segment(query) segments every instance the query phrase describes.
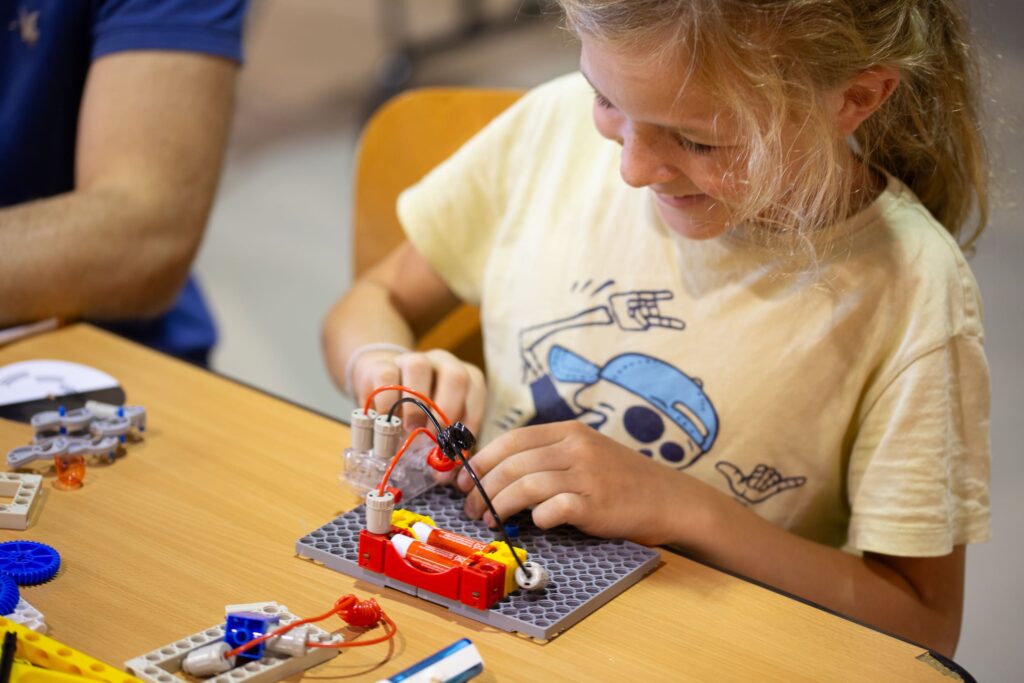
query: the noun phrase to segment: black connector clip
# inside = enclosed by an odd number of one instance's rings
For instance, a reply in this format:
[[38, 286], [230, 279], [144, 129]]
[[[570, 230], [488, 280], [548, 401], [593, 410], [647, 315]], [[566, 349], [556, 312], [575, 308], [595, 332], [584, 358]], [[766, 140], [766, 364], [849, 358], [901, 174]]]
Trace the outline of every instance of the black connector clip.
[[455, 461], [463, 451], [471, 450], [474, 446], [476, 442], [475, 437], [469, 429], [461, 422], [456, 422], [441, 430], [437, 435], [437, 442], [440, 449], [444, 456], [450, 460]]

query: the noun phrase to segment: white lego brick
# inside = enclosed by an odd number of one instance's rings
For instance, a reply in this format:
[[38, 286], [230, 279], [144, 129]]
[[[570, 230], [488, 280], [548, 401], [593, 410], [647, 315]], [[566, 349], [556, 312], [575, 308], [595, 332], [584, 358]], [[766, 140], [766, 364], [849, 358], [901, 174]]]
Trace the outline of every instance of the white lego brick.
[[3, 616], [7, 619], [45, 635], [49, 631], [44, 619], [44, 615], [21, 597], [13, 612]]
[[260, 612], [277, 613], [266, 609], [273, 608], [277, 610], [283, 609], [277, 602], [271, 601], [259, 602], [235, 604], [225, 605], [225, 615], [240, 612]]
[[[221, 623], [171, 643], [125, 662], [125, 669], [146, 683], [181, 683], [181, 678], [177, 676], [181, 670], [181, 662], [193, 650], [224, 639], [224, 624]], [[337, 648], [311, 648], [309, 653], [302, 657], [289, 657], [264, 650], [263, 658], [236, 667], [226, 672], [205, 680], [211, 683], [274, 683], [284, 678], [306, 670], [331, 659], [340, 653]], [[300, 618], [287, 611], [287, 607], [273, 603], [252, 603], [265, 605], [262, 609], [250, 610], [278, 616], [282, 626]], [[327, 642], [337, 638], [319, 627], [310, 625], [310, 641]]]
[[6, 472], [0, 472], [0, 496], [10, 497], [12, 501], [7, 504], [0, 504], [0, 528], [18, 530], [23, 530], [27, 528], [30, 515], [41, 488], [42, 476], [37, 474], [33, 474]]

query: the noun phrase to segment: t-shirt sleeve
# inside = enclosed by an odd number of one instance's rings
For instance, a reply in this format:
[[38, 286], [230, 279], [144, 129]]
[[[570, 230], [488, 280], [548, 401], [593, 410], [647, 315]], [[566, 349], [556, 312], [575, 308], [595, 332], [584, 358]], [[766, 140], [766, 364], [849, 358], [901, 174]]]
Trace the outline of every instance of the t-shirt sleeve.
[[960, 335], [912, 360], [889, 382], [866, 415], [856, 437], [848, 468], [848, 494], [851, 510], [847, 544], [859, 550], [898, 556], [926, 557], [947, 555], [955, 545], [984, 541], [989, 538], [989, 374], [980, 336]]
[[401, 194], [397, 204], [397, 213], [407, 238], [453, 291], [464, 301], [479, 305], [484, 272], [499, 232], [512, 189], [527, 173], [519, 161], [532, 127], [527, 121], [534, 109], [532, 103], [538, 95], [533, 90], [493, 120], [450, 157]]
[[243, 0], [101, 0], [94, 8], [91, 58], [94, 60], [111, 53], [134, 50], [169, 50], [194, 52], [217, 56], [240, 62], [242, 58], [242, 30], [247, 1]]

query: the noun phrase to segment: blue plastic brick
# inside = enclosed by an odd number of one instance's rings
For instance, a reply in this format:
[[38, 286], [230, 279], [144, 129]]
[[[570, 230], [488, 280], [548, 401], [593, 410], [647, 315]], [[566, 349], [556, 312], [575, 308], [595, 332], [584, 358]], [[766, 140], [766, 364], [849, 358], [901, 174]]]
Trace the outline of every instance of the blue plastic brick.
[[54, 548], [45, 544], [31, 541], [8, 541], [0, 544], [0, 574], [8, 576], [21, 586], [38, 584], [47, 581], [55, 576], [60, 566], [60, 556]]
[[[269, 632], [279, 624], [278, 616], [244, 612], [240, 612], [227, 615], [224, 640], [232, 649], [242, 645]], [[262, 642], [236, 655], [241, 660], [249, 660], [254, 661], [262, 658], [266, 643]]]
[[[543, 532], [533, 525], [528, 513], [520, 513], [507, 521], [520, 527], [516, 545], [527, 550], [530, 560], [540, 562], [551, 574], [550, 582], [543, 590], [531, 592], [519, 590], [504, 598], [489, 610], [480, 610], [417, 588], [358, 565], [358, 537], [365, 524], [365, 509], [361, 506], [338, 517], [296, 541], [296, 554], [320, 563], [329, 568], [375, 585], [390, 587], [446, 607], [462, 616], [511, 632], [517, 632], [539, 639], [549, 639], [575, 624], [638, 581], [658, 565], [660, 556], [657, 551], [628, 541], [599, 539], [588, 536], [567, 525]], [[437, 486], [410, 500], [405, 500], [400, 507], [431, 517], [438, 527], [485, 542], [491, 542], [501, 534], [481, 522], [467, 519], [462, 510], [464, 496], [449, 488]]]
[[20, 598], [18, 587], [14, 580], [4, 575], [0, 575], [0, 615], [6, 616], [14, 612], [18, 605]]

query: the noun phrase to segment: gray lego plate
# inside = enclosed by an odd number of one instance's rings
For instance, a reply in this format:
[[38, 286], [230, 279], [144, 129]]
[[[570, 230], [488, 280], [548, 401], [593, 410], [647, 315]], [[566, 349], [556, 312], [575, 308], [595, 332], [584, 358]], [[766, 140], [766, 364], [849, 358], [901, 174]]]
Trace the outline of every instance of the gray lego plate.
[[[519, 526], [520, 534], [513, 542], [527, 550], [530, 559], [541, 563], [550, 573], [550, 583], [542, 591], [528, 592], [520, 590], [506, 597], [489, 610], [479, 610], [365, 569], [358, 565], [358, 536], [364, 525], [364, 512], [362, 506], [338, 517], [296, 541], [297, 555], [320, 563], [329, 568], [375, 585], [391, 587], [447, 607], [458, 614], [509, 632], [518, 632], [534, 638], [549, 639], [572, 626], [638, 581], [658, 565], [661, 557], [657, 551], [628, 541], [596, 539], [566, 526], [544, 532], [535, 527], [526, 513], [506, 521]], [[497, 535], [482, 522], [469, 520], [462, 513], [463, 496], [452, 489], [438, 486], [398, 506], [431, 517], [438, 527], [486, 542], [494, 541]]]

